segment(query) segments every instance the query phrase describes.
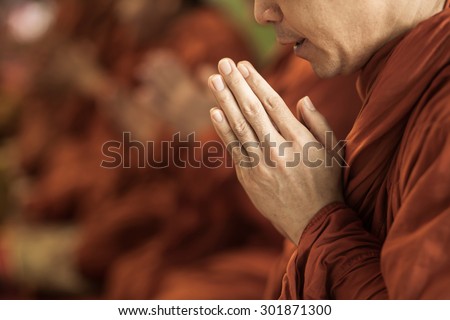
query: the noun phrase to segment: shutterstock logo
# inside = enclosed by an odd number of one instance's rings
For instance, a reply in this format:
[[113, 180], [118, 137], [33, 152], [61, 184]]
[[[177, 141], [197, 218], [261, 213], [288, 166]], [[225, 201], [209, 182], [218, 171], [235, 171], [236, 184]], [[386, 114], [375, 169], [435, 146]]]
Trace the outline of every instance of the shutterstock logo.
[[[326, 132], [326, 146], [316, 141], [308, 143], [302, 146], [301, 152], [292, 152], [293, 142], [286, 141], [279, 144], [272, 140], [269, 134], [265, 136], [262, 142], [250, 142], [242, 144], [238, 141], [234, 141], [226, 146], [217, 140], [197, 141], [195, 132], [183, 136], [180, 132], [174, 134], [170, 140], [141, 142], [137, 140], [133, 140], [131, 132], [123, 132], [122, 141], [113, 140], [105, 142], [102, 147], [103, 160], [100, 164], [102, 168], [110, 169], [121, 168], [145, 168], [162, 169], [170, 167], [185, 168], [204, 168], [215, 169], [223, 167], [232, 168], [234, 164], [247, 168], [255, 167], [263, 163], [269, 167], [276, 167], [281, 163], [288, 168], [303, 165], [311, 168], [315, 168], [337, 164], [344, 167], [348, 166], [343, 157], [341, 151], [345, 148], [346, 142], [342, 140], [332, 146], [333, 132]], [[242, 159], [238, 163], [234, 163], [230, 154], [236, 154], [236, 150]], [[321, 150], [327, 150], [324, 157], [316, 157]], [[283, 157], [283, 161], [279, 161]]]
[[174, 134], [170, 140], [160, 141], [148, 141], [144, 143], [140, 141], [133, 140], [130, 132], [124, 132], [122, 136], [122, 141], [108, 141], [102, 145], [102, 153], [105, 158], [101, 161], [101, 167], [109, 169], [120, 168], [131, 168], [133, 164], [139, 168], [148, 168], [161, 169], [174, 166], [180, 168], [200, 168], [204, 167], [213, 169], [225, 166], [232, 168], [232, 162], [231, 157], [227, 155], [224, 145], [218, 141], [212, 140], [205, 142], [197, 141], [195, 132], [183, 136], [180, 132]]

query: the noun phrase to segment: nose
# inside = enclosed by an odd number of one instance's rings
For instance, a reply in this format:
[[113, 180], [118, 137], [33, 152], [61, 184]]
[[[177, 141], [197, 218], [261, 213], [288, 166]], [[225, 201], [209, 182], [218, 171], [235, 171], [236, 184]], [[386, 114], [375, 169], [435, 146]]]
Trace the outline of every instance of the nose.
[[271, 24], [277, 23], [282, 21], [283, 15], [280, 7], [272, 0], [255, 0], [254, 8], [254, 12], [255, 18], [258, 23], [263, 25], [273, 23]]

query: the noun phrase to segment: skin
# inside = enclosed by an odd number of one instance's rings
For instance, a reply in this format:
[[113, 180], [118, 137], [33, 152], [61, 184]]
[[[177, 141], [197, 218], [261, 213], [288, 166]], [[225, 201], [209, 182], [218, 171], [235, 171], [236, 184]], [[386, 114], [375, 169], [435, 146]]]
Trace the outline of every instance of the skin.
[[[226, 57], [218, 63], [219, 74], [210, 77], [209, 84], [219, 106], [211, 110], [211, 118], [217, 132], [226, 145], [236, 145], [236, 140], [243, 148], [231, 148], [238, 178], [252, 201], [264, 216], [288, 239], [297, 245], [305, 228], [313, 217], [328, 204], [344, 201], [341, 179], [342, 164], [335, 161], [330, 165], [311, 166], [303, 161], [292, 167], [287, 165], [296, 153], [304, 154], [308, 145], [316, 147], [309, 150], [308, 156], [315, 160], [324, 160], [331, 154], [336, 142], [334, 136], [328, 144], [324, 136], [331, 130], [325, 119], [315, 108], [307, 96], [299, 101], [297, 108], [304, 118], [305, 126], [294, 116], [281, 98], [247, 61], [236, 64]], [[404, 0], [375, 0], [355, 1], [349, 6], [347, 0], [255, 0], [255, 17], [259, 23], [273, 25], [276, 30], [279, 42], [283, 44], [292, 44], [303, 38], [308, 39], [299, 55], [310, 61], [318, 76], [327, 77], [353, 72], [361, 68], [376, 51], [391, 39], [413, 28], [422, 21], [441, 11], [446, 1]], [[242, 165], [257, 157], [262, 160], [250, 167]], [[286, 142], [293, 142], [282, 154], [279, 147]], [[272, 144], [259, 144], [269, 133]]]
[[441, 0], [427, 1], [421, 0], [409, 1], [405, 0], [393, 1], [367, 0], [349, 2], [345, 0], [256, 0], [254, 9], [256, 21], [262, 24], [272, 24], [277, 32], [278, 39], [282, 44], [294, 43], [300, 38], [308, 38], [303, 58], [311, 62], [318, 76], [329, 77], [344, 73], [350, 73], [360, 68], [377, 49], [390, 40], [412, 28], [419, 23], [442, 9], [445, 1]]

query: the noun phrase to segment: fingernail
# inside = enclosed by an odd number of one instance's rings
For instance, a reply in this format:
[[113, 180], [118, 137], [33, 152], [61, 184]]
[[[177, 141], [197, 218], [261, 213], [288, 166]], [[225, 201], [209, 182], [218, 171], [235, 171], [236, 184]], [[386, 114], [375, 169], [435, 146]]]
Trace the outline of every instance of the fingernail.
[[312, 102], [308, 96], [307, 96], [303, 98], [302, 103], [305, 107], [312, 111], [315, 111], [316, 110]]
[[211, 110], [211, 112], [213, 120], [219, 123], [223, 121], [223, 119], [222, 112], [219, 110], [215, 108]]
[[248, 69], [245, 65], [241, 64], [239, 64], [238, 67], [238, 69], [244, 78], [245, 78], [249, 77], [250, 73]]
[[217, 91], [221, 91], [224, 90], [225, 86], [221, 76], [219, 75], [217, 75], [212, 78], [212, 82], [214, 87]]
[[219, 63], [219, 69], [223, 74], [228, 75], [232, 72], [232, 67], [230, 62], [229, 59], [222, 59]]

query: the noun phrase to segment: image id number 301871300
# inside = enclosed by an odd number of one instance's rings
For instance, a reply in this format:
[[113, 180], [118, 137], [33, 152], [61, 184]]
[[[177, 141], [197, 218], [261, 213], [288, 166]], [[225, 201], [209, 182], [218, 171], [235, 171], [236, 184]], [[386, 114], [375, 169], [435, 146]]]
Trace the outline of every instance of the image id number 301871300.
[[330, 305], [314, 305], [262, 305], [259, 313], [263, 316], [277, 316], [275, 315], [282, 316], [328, 316], [332, 314], [332, 310]]

